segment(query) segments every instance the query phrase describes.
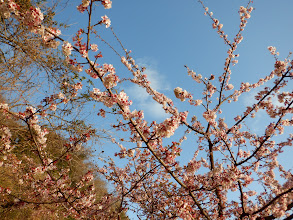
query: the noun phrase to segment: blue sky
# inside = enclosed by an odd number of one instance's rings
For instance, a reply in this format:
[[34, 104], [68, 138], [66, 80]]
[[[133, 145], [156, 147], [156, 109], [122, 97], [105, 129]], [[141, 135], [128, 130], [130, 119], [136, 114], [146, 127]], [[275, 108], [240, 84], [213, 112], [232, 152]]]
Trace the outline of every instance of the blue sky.
[[[208, 17], [203, 15], [203, 10], [200, 4], [195, 0], [185, 0], [181, 4], [174, 0], [151, 0], [147, 1], [127, 0], [119, 1], [113, 0], [113, 9], [105, 10], [100, 7], [95, 11], [94, 18], [98, 21], [101, 15], [107, 14], [111, 19], [114, 30], [126, 48], [132, 50], [134, 58], [142, 63], [146, 63], [151, 70], [157, 72], [160, 77], [165, 79], [161, 84], [162, 88], [168, 88], [172, 90], [177, 86], [186, 86], [190, 81], [183, 65], [187, 65], [192, 69], [204, 75], [221, 73], [226, 55], [227, 48], [222, 41], [211, 27], [211, 21]], [[282, 57], [286, 57], [289, 51], [293, 51], [292, 36], [291, 11], [293, 4], [291, 0], [274, 1], [270, 0], [257, 0], [252, 4], [255, 8], [244, 34], [244, 40], [237, 49], [240, 54], [239, 63], [232, 70], [237, 76], [237, 81], [245, 80], [252, 81], [271, 70], [274, 60], [267, 50], [268, 45], [276, 46]], [[224, 31], [232, 38], [238, 30], [239, 21], [238, 10], [240, 5], [245, 5], [247, 1], [222, 0], [224, 1], [204, 1], [217, 18], [224, 24]], [[78, 25], [86, 16], [82, 17], [75, 9], [75, 5], [80, 1], [69, 1], [71, 6], [58, 15], [69, 22], [73, 29], [79, 29]], [[102, 36], [116, 47], [118, 47], [109, 30], [100, 27]], [[105, 62], [117, 62], [117, 58], [110, 52], [105, 58]], [[71, 35], [66, 31], [62, 33], [70, 39]], [[106, 46], [97, 41], [101, 49]]]
[[[151, 81], [158, 86], [158, 81], [162, 92], [166, 92], [173, 98], [173, 89], [178, 86], [187, 89], [194, 94], [200, 91], [187, 75], [184, 65], [188, 65], [192, 69], [206, 77], [213, 73], [217, 75], [223, 72], [223, 66], [226, 55], [227, 47], [211, 27], [211, 21], [208, 17], [203, 15], [203, 10], [200, 4], [194, 0], [188, 0], [181, 4], [174, 0], [148, 1], [139, 1], [131, 0], [117, 1], [113, 0], [113, 9], [101, 11], [106, 13], [111, 19], [114, 30], [126, 48], [132, 50], [134, 58], [141, 64], [147, 64], [147, 70], [152, 72]], [[233, 74], [232, 81], [236, 86], [240, 81], [255, 82], [257, 78], [266, 74], [272, 70], [274, 60], [267, 50], [267, 46], [276, 46], [282, 58], [286, 57], [293, 49], [292, 38], [292, 26], [290, 22], [290, 17], [293, 1], [275, 1], [262, 0], [253, 2], [255, 9], [244, 33], [244, 41], [238, 46], [239, 64], [232, 68]], [[240, 5], [245, 5], [248, 1], [206, 1], [205, 3], [224, 26], [224, 31], [232, 38], [238, 30], [239, 22], [238, 10]], [[111, 62], [114, 55], [110, 55], [109, 61]], [[118, 46], [112, 38], [113, 45]], [[100, 35], [109, 36], [106, 32]]]
[[[196, 97], [200, 98], [201, 88], [188, 76], [184, 65], [208, 78], [212, 73], [217, 76], [222, 74], [228, 48], [223, 41], [212, 28], [212, 22], [204, 13], [202, 6], [195, 0], [178, 1], [172, 0], [150, 0], [146, 1], [136, 0], [113, 0], [113, 9], [105, 10], [98, 6], [93, 18], [98, 21], [102, 15], [106, 14], [111, 20], [113, 29], [126, 48], [133, 51], [132, 55], [139, 64], [147, 67], [147, 73], [155, 89], [174, 99], [173, 89], [179, 86], [189, 91]], [[232, 68], [232, 77], [231, 81], [237, 89], [242, 81], [253, 83], [258, 79], [273, 71], [274, 59], [267, 49], [268, 46], [275, 46], [280, 53], [280, 59], [284, 59], [293, 48], [292, 38], [293, 34], [292, 18], [293, 0], [255, 0], [252, 5], [255, 9], [243, 34], [244, 38], [237, 51], [240, 55], [238, 64]], [[205, 0], [205, 5], [214, 13], [214, 17], [220, 20], [224, 25], [223, 29], [232, 40], [239, 29], [239, 19], [238, 10], [241, 5], [246, 5], [248, 1], [240, 0], [212, 0]], [[146, 119], [162, 121], [166, 116], [160, 109], [140, 88], [133, 86], [123, 88], [129, 95], [134, 102], [133, 108], [145, 110]], [[74, 30], [79, 29], [78, 22], [86, 22], [86, 16], [82, 17], [74, 7], [82, 1], [69, 1], [69, 6], [56, 16], [72, 24], [68, 31], [63, 31], [63, 37], [70, 39]], [[119, 76], [129, 76], [127, 71], [119, 62], [119, 58], [100, 41], [93, 39], [92, 43], [97, 43], [105, 58], [102, 62], [113, 63]], [[223, 107], [227, 111], [225, 116], [233, 119], [239, 109], [244, 110], [245, 105], [252, 104], [253, 92], [243, 96], [238, 103]], [[99, 33], [112, 44], [115, 48], [119, 47], [110, 31], [104, 28], [99, 28]], [[260, 114], [253, 122], [254, 131], [262, 133], [264, 116]], [[190, 110], [189, 104], [182, 103], [178, 100], [174, 100], [178, 108], [182, 111], [186, 109]], [[187, 154], [182, 156], [180, 160], [184, 163], [194, 155]], [[112, 149], [107, 143], [104, 147], [111, 155]], [[191, 111], [196, 114], [201, 111], [196, 109]], [[292, 154], [292, 151], [287, 156], [286, 162]], [[95, 122], [101, 124], [101, 118]], [[193, 143], [188, 141], [187, 146]], [[131, 220], [136, 218], [131, 215]], [[110, 123], [106, 120], [104, 124]]]

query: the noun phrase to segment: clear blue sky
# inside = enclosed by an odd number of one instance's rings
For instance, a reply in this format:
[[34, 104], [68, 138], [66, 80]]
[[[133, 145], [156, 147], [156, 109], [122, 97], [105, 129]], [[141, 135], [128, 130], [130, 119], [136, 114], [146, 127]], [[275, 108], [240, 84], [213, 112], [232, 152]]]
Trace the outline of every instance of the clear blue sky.
[[[148, 74], [156, 89], [167, 94], [170, 98], [174, 99], [173, 89], [178, 86], [187, 90], [197, 97], [200, 90], [187, 74], [184, 64], [188, 66], [196, 72], [208, 77], [212, 74], [217, 76], [222, 74], [227, 48], [223, 41], [212, 28], [212, 23], [209, 17], [203, 15], [204, 11], [201, 5], [195, 0], [176, 1], [172, 0], [113, 0], [113, 9], [105, 10], [98, 6], [93, 19], [99, 20], [101, 16], [105, 14], [111, 19], [114, 30], [126, 48], [133, 51], [133, 56], [139, 64], [146, 65]], [[280, 53], [280, 58], [284, 59], [293, 48], [293, 33], [292, 18], [293, 0], [255, 0], [252, 5], [255, 9], [244, 32], [244, 38], [237, 51], [240, 55], [238, 64], [232, 68], [232, 82], [237, 89], [241, 81], [253, 83], [259, 78], [264, 76], [273, 70], [274, 59], [267, 50], [267, 46], [275, 46]], [[241, 5], [246, 5], [248, 1], [241, 0], [207, 0], [203, 2], [224, 25], [223, 29], [232, 40], [239, 29], [239, 19], [238, 10]], [[162, 121], [165, 116], [153, 102], [139, 89], [135, 87], [122, 88], [133, 98], [134, 104], [133, 108], [144, 109], [147, 119]], [[78, 22], [86, 22], [86, 16], [82, 17], [74, 7], [82, 1], [69, 1], [70, 6], [56, 16], [72, 24], [70, 31], [79, 28]], [[107, 47], [99, 41], [95, 41], [105, 56], [103, 63], [113, 63], [119, 76], [127, 78], [128, 71], [119, 64], [119, 59], [111, 50], [104, 51]], [[240, 100], [239, 105], [232, 105], [226, 116], [236, 116], [236, 110], [247, 104], [251, 104], [251, 95], [246, 95]], [[99, 33], [117, 48], [120, 47], [108, 30], [99, 27]], [[262, 122], [264, 118], [260, 115], [254, 122], [256, 132], [263, 132]], [[188, 104], [181, 103], [179, 99], [174, 101], [181, 111], [190, 108]], [[181, 157], [182, 162], [187, 161], [192, 155], [186, 154]], [[65, 30], [63, 37], [72, 38], [72, 32], [67, 35]], [[112, 149], [109, 145], [105, 145], [106, 150]], [[293, 155], [291, 150], [288, 158]]]

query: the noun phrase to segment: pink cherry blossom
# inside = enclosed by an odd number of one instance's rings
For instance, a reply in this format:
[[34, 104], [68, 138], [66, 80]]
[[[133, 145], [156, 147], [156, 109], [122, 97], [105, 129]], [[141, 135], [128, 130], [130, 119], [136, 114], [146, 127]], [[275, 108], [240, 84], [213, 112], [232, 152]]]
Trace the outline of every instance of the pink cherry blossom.
[[102, 23], [106, 25], [106, 28], [110, 27], [111, 23], [110, 19], [105, 15], [101, 17], [102, 19]]

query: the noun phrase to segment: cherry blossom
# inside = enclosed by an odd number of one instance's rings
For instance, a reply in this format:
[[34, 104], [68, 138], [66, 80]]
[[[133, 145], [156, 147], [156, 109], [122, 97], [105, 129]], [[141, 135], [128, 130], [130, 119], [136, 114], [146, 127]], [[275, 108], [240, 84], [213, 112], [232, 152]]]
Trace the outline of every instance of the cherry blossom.
[[[96, 84], [90, 87], [91, 91], [87, 98], [101, 106], [96, 115], [103, 117], [115, 117], [112, 128], [123, 134], [123, 138], [112, 137], [112, 143], [117, 149], [114, 154], [115, 158], [102, 159], [105, 165], [96, 170], [114, 185], [115, 193], [105, 194], [101, 200], [96, 200], [92, 183], [94, 179], [92, 170], [86, 173], [74, 185], [68, 178], [69, 171], [64, 169], [57, 172], [55, 161], [46, 150], [48, 130], [39, 123], [47, 113], [57, 111], [60, 105], [65, 105], [70, 99], [74, 99], [83, 87], [81, 82], [62, 82], [61, 91], [45, 98], [38, 108], [30, 106], [16, 114], [6, 103], [0, 103], [0, 110], [4, 115], [23, 121], [29, 130], [41, 163], [34, 164], [30, 158], [20, 161], [11, 153], [12, 145], [12, 133], [8, 126], [1, 126], [1, 166], [22, 169], [22, 164], [27, 163], [29, 168], [24, 176], [19, 177], [18, 182], [31, 188], [33, 195], [39, 195], [41, 200], [59, 202], [67, 208], [69, 215], [79, 218], [91, 218], [95, 216], [102, 219], [114, 219], [109, 210], [110, 204], [119, 203], [119, 213], [131, 210], [148, 219], [232, 219], [267, 219], [280, 218], [290, 214], [293, 199], [292, 190], [292, 172], [281, 165], [280, 156], [293, 142], [293, 137], [289, 130], [293, 124], [292, 116], [293, 96], [288, 84], [292, 77], [293, 62], [289, 57], [283, 60], [277, 58], [278, 53], [275, 47], [269, 45], [268, 49], [274, 59], [271, 72], [254, 82], [230, 83], [233, 73], [233, 65], [237, 65], [239, 56], [236, 52], [238, 46], [243, 40], [243, 32], [253, 14], [252, 0], [247, 5], [239, 7], [239, 29], [235, 36], [229, 38], [225, 31], [226, 27], [220, 21], [201, 0], [199, 2], [217, 35], [221, 38], [226, 47], [223, 68], [220, 73], [199, 74], [185, 66], [188, 74], [202, 91], [192, 95], [182, 88], [176, 87], [173, 92], [176, 98], [182, 101], [188, 100], [190, 109], [195, 108], [196, 112], [193, 116], [191, 111], [180, 111], [185, 106], [179, 106], [164, 94], [153, 89], [144, 68], [138, 65], [130, 50], [125, 49], [121, 41], [115, 36], [122, 49], [116, 49], [108, 41], [103, 40], [118, 56], [126, 71], [123, 75], [112, 64], [106, 63], [100, 65], [103, 56], [102, 52], [97, 55], [98, 48], [96, 38], [102, 39], [97, 33], [98, 25], [103, 24], [108, 28], [112, 22], [105, 14], [100, 22], [79, 29], [72, 39], [72, 43], [63, 39], [60, 31], [55, 28], [42, 26], [43, 15], [39, 8], [31, 8], [22, 13], [18, 4], [11, 1], [0, 1], [0, 14], [5, 19], [14, 17], [24, 24], [32, 32], [41, 36], [45, 45], [55, 49], [61, 41], [66, 61], [73, 71], [80, 72], [84, 70]], [[122, 89], [125, 82], [135, 84], [144, 90], [169, 116], [160, 122], [146, 120], [143, 111], [134, 109], [129, 95]], [[244, 107], [241, 113], [238, 108], [234, 115], [225, 113], [231, 102], [236, 101], [245, 93], [257, 90], [253, 105]], [[94, 7], [102, 5], [107, 10], [113, 6], [110, 0], [95, 1], [83, 0], [77, 9], [91, 20]], [[70, 151], [78, 151], [91, 137], [90, 131], [78, 137], [70, 137], [66, 152], [63, 156], [66, 161], [70, 161]], [[251, 118], [257, 117], [261, 112], [266, 115], [262, 131], [256, 134], [250, 122]], [[184, 164], [180, 159], [180, 154], [185, 151], [191, 155], [192, 159]], [[11, 189], [0, 188], [1, 193], [7, 196], [15, 192]], [[77, 51], [77, 59], [70, 58], [72, 51]], [[43, 176], [42, 181], [35, 181], [34, 176]], [[253, 190], [255, 185], [261, 186], [261, 190]], [[58, 178], [54, 177], [53, 173], [58, 173]], [[273, 101], [274, 96], [279, 103]]]
[[105, 24], [106, 28], [109, 28], [111, 24], [111, 22], [109, 18], [105, 15], [101, 17], [102, 19], [102, 23]]
[[65, 56], [70, 56], [71, 54], [71, 52], [73, 49], [72, 45], [68, 42], [63, 42], [62, 49]]

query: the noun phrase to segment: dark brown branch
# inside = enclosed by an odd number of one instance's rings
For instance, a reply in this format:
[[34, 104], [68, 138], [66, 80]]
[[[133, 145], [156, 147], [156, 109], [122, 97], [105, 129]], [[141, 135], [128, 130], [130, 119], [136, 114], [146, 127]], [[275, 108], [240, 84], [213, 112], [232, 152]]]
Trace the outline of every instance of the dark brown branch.
[[[263, 211], [271, 205], [277, 200], [284, 195], [286, 195], [286, 194], [291, 192], [292, 190], [293, 192], [293, 187], [291, 188], [290, 188], [282, 193], [281, 193], [274, 198], [269, 202], [261, 208], [258, 210], [252, 213], [252, 215], [258, 214], [259, 213]], [[293, 206], [292, 202], [290, 205], [289, 204], [287, 210], [289, 210], [288, 208], [291, 206], [290, 210]]]
[[[236, 166], [238, 166], [248, 161], [252, 158], [254, 157], [264, 144], [272, 135], [267, 135], [269, 136], [266, 136], [260, 145], [250, 156], [236, 164]], [[275, 130], [280, 123], [281, 123], [281, 119], [285, 116], [284, 111], [278, 120], [274, 127]], [[293, 99], [291, 102], [291, 104], [290, 102], [285, 110], [288, 110], [293, 103]]]

